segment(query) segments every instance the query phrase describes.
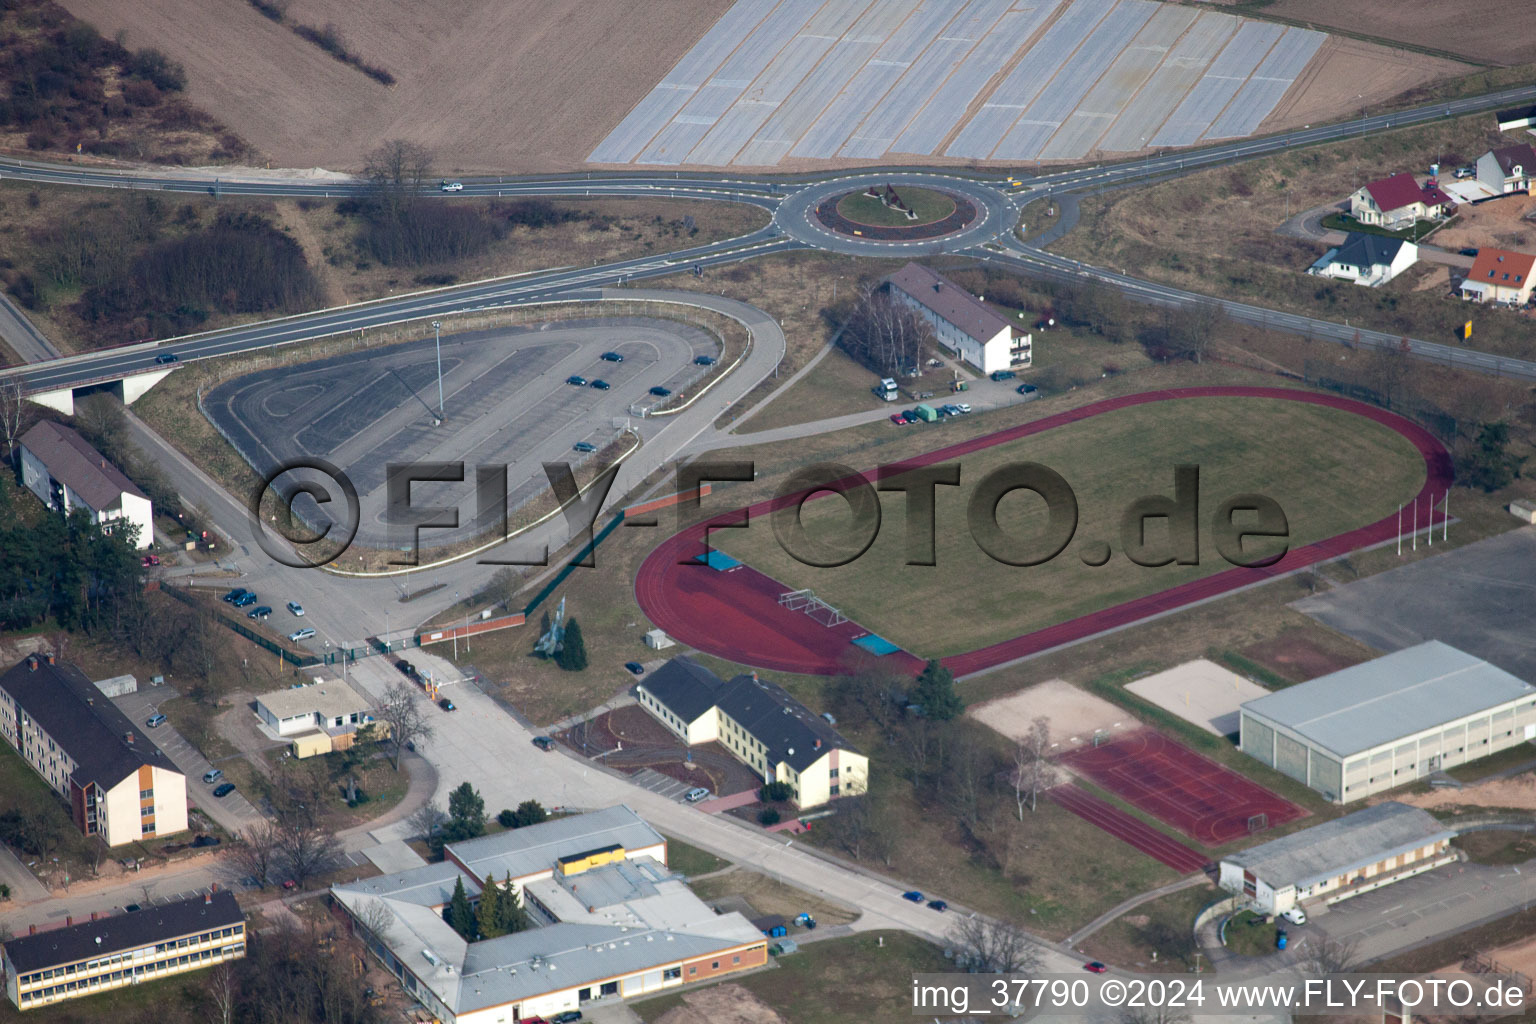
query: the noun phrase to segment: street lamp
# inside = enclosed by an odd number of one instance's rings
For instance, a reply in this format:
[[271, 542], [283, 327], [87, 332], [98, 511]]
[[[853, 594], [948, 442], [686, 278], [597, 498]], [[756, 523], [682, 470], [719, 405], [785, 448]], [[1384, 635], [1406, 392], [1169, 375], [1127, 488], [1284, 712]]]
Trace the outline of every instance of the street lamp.
[[444, 419], [444, 410], [442, 376], [440, 340], [440, 321], [434, 320], [431, 324], [434, 330], [436, 353], [439, 399], [439, 423]]

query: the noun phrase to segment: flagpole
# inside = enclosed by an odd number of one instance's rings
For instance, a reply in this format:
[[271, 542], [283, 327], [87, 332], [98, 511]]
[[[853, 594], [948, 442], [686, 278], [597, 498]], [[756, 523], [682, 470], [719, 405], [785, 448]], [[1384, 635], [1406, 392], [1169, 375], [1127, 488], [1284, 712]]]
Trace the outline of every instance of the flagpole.
[[1428, 530], [1428, 535], [1427, 540], [1428, 546], [1432, 546], [1433, 542], [1433, 516], [1434, 506], [1433, 497], [1431, 491], [1430, 500], [1427, 510]]
[[1400, 558], [1402, 552], [1401, 539], [1401, 534], [1402, 518], [1401, 514], [1403, 506], [1400, 502], [1397, 517], [1397, 554]]
[[1447, 490], [1445, 497], [1445, 502], [1443, 508], [1443, 517], [1442, 540], [1444, 543], [1448, 538], [1448, 522], [1449, 518], [1448, 505], [1449, 491]]
[[1413, 522], [1412, 545], [1412, 550], [1416, 552], [1417, 531], [1418, 533], [1417, 522], [1417, 501], [1415, 497], [1413, 504]]

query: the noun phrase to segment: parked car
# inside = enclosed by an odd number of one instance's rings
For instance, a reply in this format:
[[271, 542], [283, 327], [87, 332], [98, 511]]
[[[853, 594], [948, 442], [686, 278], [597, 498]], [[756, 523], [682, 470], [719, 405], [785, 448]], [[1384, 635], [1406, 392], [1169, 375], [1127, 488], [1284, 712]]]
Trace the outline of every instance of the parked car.
[[600, 359], [614, 363], [620, 363], [624, 361], [624, 355], [612, 351], [608, 351], [601, 354]]
[[253, 592], [247, 591], [234, 599], [232, 603], [236, 607], [246, 607], [255, 604], [258, 600], [258, 595]]
[[990, 373], [990, 378], [994, 381], [1001, 381], [1016, 378], [1016, 373], [1011, 370], [1001, 370]]
[[696, 357], [693, 361], [695, 365], [704, 366], [713, 366], [717, 361], [715, 357], [707, 355], [701, 355]]
[[972, 407], [967, 403], [959, 403], [955, 406], [961, 414], [968, 414], [972, 412]]
[[449, 698], [443, 698], [438, 700], [439, 707], [446, 712], [456, 711], [456, 706]]
[[247, 617], [251, 619], [265, 619], [269, 618], [273, 611], [271, 607], [262, 605], [255, 608], [247, 613]]
[[464, 186], [461, 182], [444, 180], [440, 182], [440, 190], [444, 192], [458, 192], [463, 191]]
[[556, 1014], [551, 1020], [551, 1024], [575, 1024], [583, 1020], [583, 1014], [579, 1011], [573, 1010], [569, 1010]]
[[586, 386], [588, 382], [587, 379], [578, 375], [571, 375], [565, 380], [568, 384], [579, 387]]
[[235, 588], [224, 595], [222, 600], [228, 603], [233, 603], [239, 598], [251, 592], [244, 588]]
[[644, 674], [645, 670], [644, 666], [636, 661], [626, 662], [625, 667], [628, 671], [637, 676]]
[[711, 794], [707, 788], [699, 787], [694, 787], [685, 794], [685, 800], [690, 803], [696, 803], [708, 798]]
[[1293, 906], [1281, 914], [1282, 918], [1294, 925], [1305, 925], [1307, 922], [1307, 916], [1304, 910], [1298, 906]]
[[216, 798], [223, 798], [235, 791], [235, 787], [232, 783], [226, 782], [216, 787], [211, 794]]
[[918, 414], [913, 410], [905, 410], [900, 414], [907, 423], [917, 422], [920, 418]]
[[180, 357], [176, 354], [167, 352], [157, 354], [154, 361], [158, 364], [166, 364], [178, 362]]
[[553, 750], [555, 746], [555, 742], [551, 737], [545, 736], [539, 736], [532, 739], [533, 744], [542, 750], [548, 752]]
[[149, 554], [142, 557], [141, 564], [144, 567], [149, 567], [158, 566], [162, 563], [159, 556], [155, 554]]
[[290, 879], [284, 881], [281, 887], [285, 890], [293, 890], [297, 888], [298, 884], [295, 880]]
[[305, 614], [303, 607], [298, 602], [292, 601], [288, 601], [286, 607], [294, 616], [301, 617]]
[[589, 386], [594, 389], [606, 391], [610, 389], [611, 385], [603, 379], [594, 379], [589, 382]]
[[585, 441], [580, 441], [573, 445], [573, 450], [577, 452], [586, 453], [593, 453], [597, 451], [597, 447], [592, 443]]
[[1106, 973], [1108, 969], [1102, 962], [1094, 961], [1090, 961], [1083, 965], [1084, 969], [1091, 973], [1099, 974]]
[[198, 835], [189, 845], [194, 848], [205, 848], [221, 845], [221, 840], [216, 837], [208, 835]]
[[167, 721], [166, 715], [157, 713], [146, 720], [146, 728], [156, 728]]
[[924, 901], [924, 895], [921, 891], [913, 890], [902, 893], [902, 898], [915, 903], [920, 903]]
[[947, 902], [940, 899], [929, 900], [926, 906], [936, 911], [943, 912], [947, 910]]
[[894, 423], [899, 426], [905, 426], [908, 421], [902, 413], [893, 413], [889, 418]]
[[1025, 383], [1019, 385], [1016, 389], [1018, 394], [1027, 396], [1037, 394], [1039, 389], [1034, 385]]
[[212, 768], [203, 774], [202, 779], [204, 783], [212, 784], [223, 778], [224, 774], [222, 770], [217, 768]]
[[305, 627], [298, 630], [288, 635], [288, 640], [295, 643], [316, 637], [316, 631], [312, 628]]
[[672, 393], [671, 389], [661, 386], [654, 386], [649, 389], [650, 394], [657, 397], [669, 397]]

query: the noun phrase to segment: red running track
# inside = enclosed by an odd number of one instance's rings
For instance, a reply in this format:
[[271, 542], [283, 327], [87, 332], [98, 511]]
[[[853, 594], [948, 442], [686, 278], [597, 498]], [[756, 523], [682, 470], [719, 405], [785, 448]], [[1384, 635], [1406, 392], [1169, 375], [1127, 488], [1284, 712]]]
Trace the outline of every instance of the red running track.
[[1210, 848], [1249, 835], [1249, 818], [1265, 813], [1271, 827], [1303, 817], [1308, 812], [1254, 782], [1151, 729], [1143, 727], [1096, 747], [1084, 746], [1064, 754], [1059, 760], [1096, 784]]
[[[829, 675], [845, 670], [855, 655], [850, 639], [865, 632], [879, 632], [850, 623], [829, 630], [803, 614], [782, 609], [777, 603], [778, 594], [794, 589], [748, 567], [721, 574], [692, 560], [704, 551], [704, 523], [683, 530], [657, 547], [640, 567], [635, 584], [636, 599], [649, 619], [681, 642], [725, 659], [777, 671]], [[1396, 515], [1289, 552], [1274, 565], [1261, 568], [1232, 567], [1203, 578], [998, 643], [942, 659], [956, 676], [962, 676], [1121, 627], [1392, 539], [1397, 533]], [[1420, 501], [1444, 494], [1453, 479], [1451, 456], [1431, 433], [1399, 415], [1341, 396], [1261, 385], [1170, 389], [1111, 398], [930, 452], [900, 464], [912, 468], [938, 463], [1111, 411], [1153, 402], [1204, 397], [1253, 397], [1294, 401], [1344, 410], [1389, 427], [1413, 444], [1425, 460], [1426, 483], [1417, 497]], [[755, 518], [800, 501], [800, 494], [790, 494], [716, 517], [711, 523], [739, 522], [743, 512]], [[887, 663], [916, 673], [923, 661], [904, 653], [887, 656]]]
[[1068, 783], [1051, 789], [1046, 794], [1065, 809], [1100, 829], [1183, 874], [1202, 870], [1208, 862], [1208, 858], [1113, 805], [1092, 795], [1075, 785]]

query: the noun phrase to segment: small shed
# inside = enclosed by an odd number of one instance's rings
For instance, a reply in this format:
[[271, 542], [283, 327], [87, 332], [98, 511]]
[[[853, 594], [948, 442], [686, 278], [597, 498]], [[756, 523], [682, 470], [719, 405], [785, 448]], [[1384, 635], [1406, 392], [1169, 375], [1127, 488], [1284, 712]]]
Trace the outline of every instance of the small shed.
[[784, 938], [787, 934], [787, 926], [784, 918], [779, 915], [767, 915], [751, 919], [751, 924], [769, 938]]
[[772, 955], [779, 956], [790, 954], [798, 951], [798, 944], [792, 939], [784, 938], [772, 945], [769, 950]]
[[661, 650], [675, 645], [673, 642], [662, 629], [651, 629], [645, 635], [645, 642], [648, 647], [655, 650]]
[[326, 732], [317, 730], [298, 735], [293, 737], [291, 744], [293, 756], [299, 759], [328, 754], [332, 751], [332, 739]]
[[1521, 499], [1510, 503], [1509, 512], [1524, 523], [1536, 523], [1536, 500], [1530, 499]]
[[109, 698], [113, 698], [135, 693], [137, 692], [137, 683], [135, 675], [127, 674], [96, 681], [94, 684], [99, 691]]

